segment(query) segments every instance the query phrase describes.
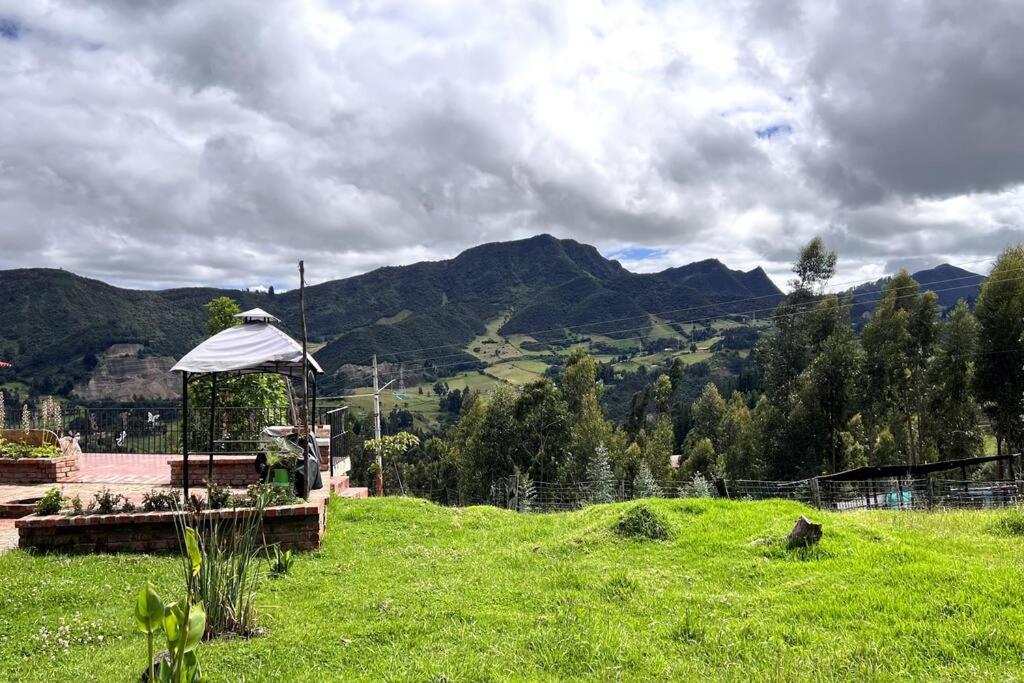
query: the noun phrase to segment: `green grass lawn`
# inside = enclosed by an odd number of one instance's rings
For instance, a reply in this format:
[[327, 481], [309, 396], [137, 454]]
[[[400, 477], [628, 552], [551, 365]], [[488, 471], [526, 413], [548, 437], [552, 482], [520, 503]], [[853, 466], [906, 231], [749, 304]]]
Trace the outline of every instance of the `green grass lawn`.
[[486, 369], [487, 374], [517, 386], [521, 386], [542, 379], [549, 365], [541, 361], [524, 359], [522, 360], [508, 361], [494, 364]]
[[[791, 502], [655, 501], [646, 503], [666, 520], [673, 536], [667, 541], [640, 541], [618, 536], [611, 530], [628, 504], [599, 506], [568, 514], [525, 515], [489, 508], [446, 509], [413, 499], [332, 501], [325, 545], [320, 551], [301, 555], [288, 577], [265, 582], [259, 602], [266, 635], [250, 640], [227, 640], [200, 646], [201, 663], [209, 681], [432, 680], [856, 680], [1020, 680], [1024, 671], [1024, 599], [1021, 538], [998, 530], [996, 522], [1024, 534], [1024, 513], [818, 513]], [[143, 556], [37, 557], [16, 550], [0, 557], [0, 678], [13, 681], [132, 680], [144, 664], [145, 638], [133, 631], [132, 598], [145, 579], [154, 578], [164, 596], [176, 595], [178, 564], [172, 559]], [[778, 541], [802, 512], [825, 524], [825, 536], [818, 549], [790, 552]]]

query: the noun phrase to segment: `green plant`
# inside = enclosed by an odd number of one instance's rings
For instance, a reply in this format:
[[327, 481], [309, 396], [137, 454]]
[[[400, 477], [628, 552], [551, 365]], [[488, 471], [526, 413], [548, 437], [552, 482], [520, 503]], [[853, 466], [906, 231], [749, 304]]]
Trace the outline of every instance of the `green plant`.
[[91, 514], [113, 514], [119, 510], [126, 502], [124, 495], [112, 493], [109, 489], [105, 488], [93, 495], [94, 499], [87, 510]]
[[76, 494], [70, 501], [72, 508], [72, 514], [77, 515], [81, 515], [85, 514], [82, 501], [80, 495]]
[[142, 509], [147, 512], [160, 511], [168, 511], [179, 508], [181, 504], [181, 494], [177, 491], [172, 490], [164, 491], [153, 489], [142, 496]]
[[149, 681], [155, 681], [154, 642], [154, 637], [157, 631], [162, 625], [165, 609], [163, 602], [156, 592], [152, 582], [147, 582], [146, 586], [139, 593], [135, 608], [135, 616], [138, 629], [147, 635], [148, 645], [148, 665]]
[[1024, 512], [1018, 509], [1016, 509], [1003, 513], [993, 522], [989, 526], [990, 531], [1001, 535], [1012, 536], [1024, 536]]
[[228, 516], [208, 516], [201, 510], [192, 510], [189, 514], [195, 519], [195, 527], [185, 525], [186, 515], [179, 515], [181, 536], [189, 552], [185, 553], [184, 571], [191, 601], [205, 606], [207, 638], [229, 633], [246, 637], [256, 633], [256, 615], [255, 602], [260, 580], [259, 563], [259, 552], [262, 546], [262, 506], [254, 509], [238, 509]]
[[282, 551], [280, 547], [275, 544], [267, 549], [267, 557], [270, 575], [276, 577], [281, 577], [288, 574], [295, 559], [291, 550]]
[[221, 509], [227, 507], [232, 496], [230, 490], [223, 485], [216, 482], [207, 482], [207, 504], [210, 509]]
[[57, 457], [61, 454], [59, 448], [53, 444], [44, 444], [36, 446], [6, 440], [0, 437], [0, 455], [14, 459], [29, 458], [50, 458]]
[[291, 488], [278, 487], [267, 483], [258, 483], [250, 485], [247, 489], [247, 506], [258, 508], [263, 508], [273, 506], [294, 504], [299, 500]]
[[54, 487], [47, 491], [41, 499], [37, 503], [34, 511], [37, 516], [54, 515], [59, 513], [63, 505], [63, 496], [58, 488]]
[[[196, 650], [206, 630], [206, 613], [202, 603], [194, 603], [191, 591], [187, 593], [184, 604], [177, 603], [165, 604], [156, 592], [152, 583], [148, 582], [137, 597], [135, 608], [136, 623], [139, 630], [147, 634], [148, 648], [147, 673], [145, 680], [166, 683], [193, 683], [201, 680], [202, 676]], [[184, 528], [185, 550], [183, 556], [191, 579], [199, 574], [203, 565], [194, 528]], [[153, 641], [158, 629], [162, 630], [167, 641], [168, 659], [155, 663]]]
[[701, 498], [708, 498], [712, 497], [712, 491], [710, 483], [708, 481], [701, 473], [698, 472], [693, 475], [692, 482], [692, 497]]

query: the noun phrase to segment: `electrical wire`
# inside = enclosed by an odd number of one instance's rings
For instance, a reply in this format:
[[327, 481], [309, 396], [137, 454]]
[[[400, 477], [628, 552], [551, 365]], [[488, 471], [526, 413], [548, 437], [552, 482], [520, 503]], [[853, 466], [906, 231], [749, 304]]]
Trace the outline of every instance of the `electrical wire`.
[[[388, 355], [401, 356], [402, 363], [439, 359], [465, 355], [465, 351], [456, 353], [427, 356], [418, 356], [414, 349], [412, 352], [390, 351]], [[976, 273], [971, 275], [935, 281], [927, 285], [925, 291], [942, 292], [975, 287], [975, 283], [966, 283], [954, 287], [938, 289], [931, 288], [935, 285], [977, 278]], [[548, 331], [559, 331], [581, 326], [592, 327], [624, 319], [610, 319], [602, 321], [596, 321], [577, 325], [530, 332], [514, 333], [523, 336], [532, 336]], [[753, 315], [759, 313], [774, 313], [780, 304], [775, 306], [756, 309], [741, 309], [731, 313], [724, 313], [721, 315]], [[607, 336], [618, 333], [650, 329], [650, 324], [641, 326], [624, 328], [616, 330], [595, 331], [589, 330], [589, 334], [597, 334]], [[713, 316], [703, 316], [686, 320], [666, 320], [671, 325], [688, 325], [713, 320]], [[884, 292], [871, 292], [863, 296], [879, 294], [882, 298], [875, 300], [869, 300], [852, 293], [852, 305], [878, 303], [884, 296]], [[728, 306], [765, 297], [752, 297], [748, 299], [741, 299], [710, 305], [713, 306]], [[456, 347], [463, 348], [466, 344], [451, 343], [434, 347], [423, 347], [420, 352], [434, 349]], [[804, 304], [794, 304], [794, 306], [804, 305], [814, 308], [821, 299], [815, 299]], [[644, 314], [646, 318], [662, 316], [668, 312], [659, 312]], [[1018, 268], [1010, 272], [1024, 269]], [[846, 293], [846, 289], [839, 293]]]
[[[760, 309], [765, 312], [776, 311], [771, 320], [785, 319], [816, 311], [821, 301], [820, 297], [810, 301], [789, 306], [790, 310], [778, 314], [779, 308], [784, 308], [787, 304], [781, 304], [773, 308]], [[472, 361], [468, 359], [459, 362], [443, 364], [436, 364], [431, 361], [455, 357], [463, 358], [468, 352], [462, 352], [421, 358], [411, 363], [403, 360], [406, 368], [415, 370], [427, 367], [439, 368], [465, 364]], [[872, 295], [878, 294], [878, 298], [871, 299], [863, 298], [853, 298], [849, 301], [837, 305], [837, 309], [852, 308], [859, 305], [869, 305], [881, 303], [887, 296], [885, 292], [872, 292]], [[603, 336], [634, 331], [647, 330], [650, 326], [645, 326], [595, 333]], [[952, 287], [922, 290], [926, 292], [940, 293], [973, 287], [972, 283]], [[684, 325], [702, 322], [706, 318], [698, 318], [684, 321], [669, 321], [674, 325]], [[651, 334], [644, 334], [633, 337], [614, 338], [617, 342], [649, 338]], [[537, 356], [521, 355], [502, 359], [498, 362], [507, 362], [531, 358]], [[1005, 282], [1023, 280], [1024, 275], [1012, 278], [1001, 278], [995, 282]], [[897, 296], [897, 299], [917, 297], [922, 291]], [[760, 311], [747, 311], [730, 315], [742, 315]], [[952, 278], [948, 282], [963, 278]], [[941, 284], [941, 280], [934, 284]]]

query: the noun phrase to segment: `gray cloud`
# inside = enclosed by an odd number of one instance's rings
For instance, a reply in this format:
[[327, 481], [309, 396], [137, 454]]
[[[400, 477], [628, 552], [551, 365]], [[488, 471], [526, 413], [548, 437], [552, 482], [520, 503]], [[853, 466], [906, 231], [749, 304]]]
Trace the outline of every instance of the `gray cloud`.
[[315, 280], [346, 276], [383, 265], [448, 257], [473, 244], [546, 231], [596, 244], [608, 253], [639, 246], [658, 250], [625, 265], [648, 270], [713, 256], [742, 269], [762, 265], [782, 283], [799, 243], [818, 233], [840, 250], [843, 277], [874, 277], [897, 264], [984, 259], [1021, 237], [1024, 175], [1024, 91], [1015, 70], [1024, 60], [1023, 19], [1012, 3], [798, 1], [704, 3], [498, 4], [351, 3], [310, 0], [276, 3], [145, 2], [58, 0], [29, 4], [0, 0], [0, 72], [5, 102], [0, 111], [0, 267], [57, 266], [120, 284], [147, 288], [188, 284], [293, 285], [295, 261], [304, 257]]

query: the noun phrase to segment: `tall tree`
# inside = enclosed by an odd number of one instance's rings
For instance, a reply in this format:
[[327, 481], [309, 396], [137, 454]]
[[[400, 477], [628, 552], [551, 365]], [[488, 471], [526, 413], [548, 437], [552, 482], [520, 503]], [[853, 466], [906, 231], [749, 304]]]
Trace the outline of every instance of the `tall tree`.
[[975, 311], [981, 332], [976, 363], [975, 386], [982, 407], [992, 424], [1000, 451], [1004, 444], [1013, 451], [1023, 446], [1021, 416], [1024, 411], [1024, 333], [1024, 244], [1008, 248], [1001, 254], [987, 280], [983, 285], [975, 306]]
[[906, 270], [902, 270], [886, 287], [883, 298], [863, 332], [862, 339], [865, 355], [865, 400], [873, 428], [879, 432], [887, 428], [894, 438], [898, 451], [905, 462], [912, 464], [921, 460], [920, 418], [922, 413], [927, 362], [935, 339], [934, 328], [937, 315], [934, 294], [921, 296], [918, 285]]
[[[588, 463], [599, 446], [607, 450], [613, 442], [611, 423], [606, 419], [600, 402], [602, 385], [597, 379], [597, 365], [592, 357], [581, 349], [577, 349], [570, 356], [562, 372], [562, 395], [568, 408], [571, 422], [569, 437], [569, 454], [562, 469], [562, 477], [567, 481], [581, 481], [586, 472]], [[619, 455], [613, 452], [610, 457], [614, 459]]]
[[522, 452], [521, 456], [528, 467], [528, 472], [533, 481], [548, 482], [555, 479], [559, 465], [563, 462], [569, 442], [570, 419], [567, 405], [559, 391], [550, 380], [542, 379], [527, 385], [523, 388], [515, 404], [515, 417], [519, 427], [519, 436], [516, 442]]
[[973, 457], [981, 451], [983, 440], [979, 421], [980, 411], [972, 390], [974, 382], [974, 365], [980, 326], [962, 299], [953, 310], [942, 327], [937, 351], [929, 371], [929, 383], [925, 419], [928, 447], [938, 459], [953, 459]]
[[862, 361], [859, 345], [853, 333], [849, 317], [849, 307], [841, 304], [835, 294], [823, 298], [815, 312], [817, 334], [811, 340], [813, 344], [813, 359], [802, 375], [800, 396], [808, 418], [815, 427], [807, 435], [805, 465], [835, 472], [845, 468], [842, 433], [857, 410]]

